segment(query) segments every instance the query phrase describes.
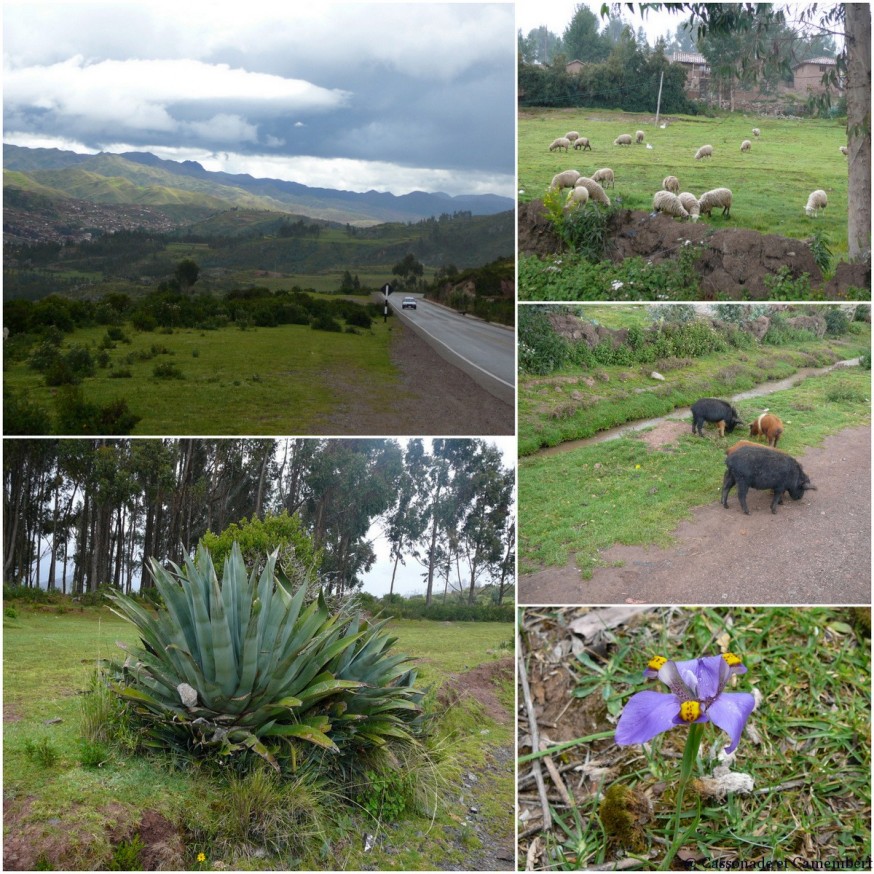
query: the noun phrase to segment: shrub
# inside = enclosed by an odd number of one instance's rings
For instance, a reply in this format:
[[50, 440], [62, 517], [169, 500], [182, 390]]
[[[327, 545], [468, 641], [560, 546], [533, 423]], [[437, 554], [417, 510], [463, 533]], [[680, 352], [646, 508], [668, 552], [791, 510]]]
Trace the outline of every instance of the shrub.
[[160, 379], [174, 379], [185, 380], [185, 375], [178, 366], [171, 362], [163, 362], [155, 365], [153, 369], [153, 377]]
[[547, 316], [547, 310], [543, 307], [525, 306], [519, 308], [518, 320], [519, 360], [520, 369], [528, 373], [539, 375], [549, 374], [560, 368], [566, 363], [569, 353], [568, 343], [555, 332]]
[[847, 315], [843, 309], [839, 307], [830, 307], [825, 310], [826, 331], [827, 335], [838, 336], [848, 333], [849, 329], [850, 321]]
[[45, 736], [36, 740], [29, 738], [25, 741], [24, 748], [25, 756], [31, 761], [43, 768], [47, 769], [52, 767], [59, 760], [59, 754], [57, 749]]
[[275, 558], [269, 558], [262, 573], [248, 576], [240, 548], [234, 544], [219, 584], [210, 553], [203, 547], [170, 573], [152, 559], [150, 573], [166, 604], [153, 615], [122, 594], [111, 595], [117, 614], [136, 625], [143, 642], [124, 664], [109, 664], [117, 693], [129, 703], [149, 745], [223, 763], [233, 756], [245, 766], [252, 752], [279, 771], [283, 762], [291, 769], [324, 750], [330, 763], [358, 757], [370, 747], [413, 740], [421, 732], [421, 691], [415, 687], [416, 671], [408, 668], [409, 657], [392, 651], [395, 640], [382, 632], [383, 622], [373, 624], [349, 611], [331, 615], [322, 596], [305, 607], [305, 586], [292, 593], [274, 572]]
[[319, 313], [310, 320], [310, 327], [315, 330], [320, 330], [324, 331], [342, 333], [342, 327], [336, 319], [326, 313]]

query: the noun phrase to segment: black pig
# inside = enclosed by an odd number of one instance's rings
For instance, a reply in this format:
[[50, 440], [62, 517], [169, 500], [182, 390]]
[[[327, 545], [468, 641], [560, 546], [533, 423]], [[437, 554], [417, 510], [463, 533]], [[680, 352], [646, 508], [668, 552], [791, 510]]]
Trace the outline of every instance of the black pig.
[[746, 445], [737, 449], [727, 456], [726, 461], [727, 470], [724, 476], [721, 500], [723, 506], [728, 509], [728, 492], [737, 483], [739, 501], [744, 513], [750, 515], [746, 500], [747, 491], [750, 487], [761, 490], [773, 488], [773, 498], [771, 502], [771, 512], [776, 513], [777, 504], [781, 502], [784, 491], [788, 491], [792, 499], [797, 500], [801, 498], [806, 490], [816, 490], [798, 462], [790, 456], [780, 451], [760, 446]]
[[725, 431], [732, 433], [736, 426], [744, 424], [738, 415], [737, 410], [726, 401], [714, 398], [703, 398], [696, 401], [691, 407], [693, 418], [692, 433], [697, 433], [703, 437], [703, 423], [708, 422], [717, 423], [720, 437], [724, 437]]

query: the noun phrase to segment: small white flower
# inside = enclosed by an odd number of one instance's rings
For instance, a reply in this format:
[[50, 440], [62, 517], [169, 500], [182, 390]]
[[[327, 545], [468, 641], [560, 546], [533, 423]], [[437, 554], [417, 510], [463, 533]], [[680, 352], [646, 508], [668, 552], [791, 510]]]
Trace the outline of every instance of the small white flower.
[[624, 287], [624, 283], [619, 280], [614, 280], [611, 284], [612, 290], [616, 291]]

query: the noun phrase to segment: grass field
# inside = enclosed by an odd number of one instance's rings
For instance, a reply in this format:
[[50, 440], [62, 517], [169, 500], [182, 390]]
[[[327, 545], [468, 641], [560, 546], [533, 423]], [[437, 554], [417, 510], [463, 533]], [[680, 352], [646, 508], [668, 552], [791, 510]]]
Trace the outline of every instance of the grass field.
[[[450, 807], [440, 811], [434, 821], [412, 813], [393, 823], [379, 823], [345, 805], [336, 805], [332, 822], [325, 824], [326, 839], [304, 858], [274, 857], [264, 850], [235, 861], [204, 844], [203, 836], [214, 832], [222, 785], [212, 772], [161, 758], [144, 758], [113, 747], [105, 762], [88, 767], [83, 761], [80, 728], [82, 701], [97, 659], [119, 655], [115, 642], [135, 643], [134, 629], [104, 608], [75, 608], [66, 599], [54, 605], [24, 606], [15, 601], [5, 603], [3, 667], [4, 703], [4, 788], [6, 833], [13, 829], [45, 848], [45, 867], [94, 870], [111, 868], [122, 860], [118, 835], [138, 825], [145, 810], [159, 811], [184, 836], [185, 869], [234, 868], [363, 870], [371, 865], [381, 870], [434, 868], [436, 860], [463, 865], [467, 853], [476, 853], [478, 840]], [[504, 748], [512, 760], [512, 687], [508, 682], [499, 694], [509, 713], [505, 724], [494, 723], [473, 701], [462, 701], [443, 716], [439, 731], [450, 754], [440, 766], [451, 798], [456, 797], [463, 773], [480, 772], [483, 811], [512, 839], [513, 777], [479, 770]], [[390, 626], [400, 639], [396, 647], [420, 660], [422, 686], [440, 687], [450, 674], [507, 656], [513, 626], [502, 623], [438, 623], [403, 621]], [[365, 857], [362, 835], [370, 831], [381, 839]], [[205, 864], [195, 862], [198, 851], [208, 856]]]
[[[543, 447], [554, 446], [566, 441], [593, 436], [600, 431], [632, 421], [663, 415], [677, 407], [689, 405], [701, 396], [737, 394], [765, 382], [789, 377], [801, 367], [828, 366], [836, 361], [856, 358], [870, 349], [870, 332], [778, 347], [766, 346], [709, 355], [691, 359], [656, 362], [652, 365], [598, 367], [591, 372], [571, 366], [548, 376], [519, 375], [518, 393], [518, 432], [520, 456], [530, 455]], [[669, 379], [656, 385], [648, 374], [660, 369]], [[615, 307], [607, 316], [617, 321], [622, 318]], [[586, 318], [596, 317], [587, 307]], [[642, 315], [643, 308], [634, 306], [633, 310]]]
[[[241, 329], [228, 327], [212, 331], [179, 329], [170, 334], [136, 331], [125, 325], [130, 344], [120, 343], [109, 352], [111, 367], [97, 369], [95, 376], [83, 379], [82, 387], [87, 401], [103, 404], [124, 397], [131, 411], [142, 417], [132, 433], [141, 435], [208, 434], [215, 435], [317, 433], [342, 397], [351, 391], [369, 398], [373, 411], [389, 410], [400, 392], [398, 375], [388, 356], [393, 323], [375, 320], [371, 329], [354, 333], [328, 333], [297, 325]], [[11, 364], [4, 374], [7, 387], [26, 392], [30, 400], [50, 410], [57, 390], [45, 385], [43, 376], [22, 362]], [[106, 328], [83, 328], [65, 336], [63, 349], [75, 344], [96, 346], [106, 333]], [[172, 363], [184, 378], [160, 378], [155, 375], [156, 365]], [[112, 372], [129, 372], [128, 378], [112, 378]]]
[[[648, 745], [614, 745], [615, 722], [632, 695], [644, 689], [667, 691], [658, 680], [643, 680], [642, 671], [653, 653], [676, 661], [729, 651], [739, 655], [748, 671], [733, 678], [728, 691], [758, 694], [759, 703], [750, 716], [735, 753], [724, 760], [732, 775], [746, 775], [753, 790], [715, 798], [701, 783], [684, 795], [682, 828], [692, 827], [672, 868], [762, 870], [869, 869], [871, 848], [870, 608], [652, 608], [606, 632], [606, 647], [593, 656], [588, 649], [569, 659], [563, 655], [569, 647], [569, 625], [584, 612], [578, 608], [529, 608], [522, 616], [530, 670], [537, 678], [555, 673], [566, 677], [568, 705], [552, 732], [581, 739], [552, 754], [576, 799], [574, 808], [556, 803], [554, 828], [525, 836], [518, 848], [523, 859], [534, 842], [535, 870], [611, 870], [622, 857], [637, 858], [642, 870], [657, 870], [673, 837], [672, 822], [686, 727], [677, 726], [658, 735]], [[647, 815], [630, 815], [624, 832], [599, 808], [608, 791], [621, 785], [646, 798]], [[713, 778], [728, 736], [710, 723], [705, 729], [693, 776]], [[529, 781], [522, 808], [537, 812], [540, 803]], [[568, 774], [587, 774], [571, 784]]]
[[[736, 227], [801, 239], [820, 229], [838, 260], [847, 258], [847, 162], [838, 147], [847, 143], [842, 120], [803, 119], [795, 120], [763, 118], [736, 113], [713, 118], [701, 116], [665, 116], [666, 128], [655, 127], [653, 115], [604, 110], [521, 109], [518, 122], [518, 179], [521, 202], [542, 197], [555, 173], [571, 167], [586, 175], [604, 166], [615, 170], [615, 189], [607, 191], [612, 200], [629, 209], [651, 210], [653, 197], [667, 175], [678, 176], [681, 191], [689, 191], [698, 196], [712, 188], [727, 187], [734, 193], [730, 220], [716, 214], [700, 219], [717, 227]], [[550, 142], [570, 130], [576, 130], [590, 139], [593, 151], [548, 152]], [[828, 192], [828, 208], [814, 220], [803, 212], [810, 191], [820, 188]], [[652, 150], [640, 145], [619, 148], [612, 143], [620, 133], [633, 133], [642, 129]], [[703, 144], [713, 145], [713, 157], [696, 161], [693, 154]], [[744, 139], [752, 140], [752, 151], [742, 154], [739, 147]], [[762, 129], [759, 139], [751, 135], [753, 126]]]
[[[624, 437], [552, 455], [521, 459], [519, 467], [519, 541], [520, 573], [531, 572], [545, 566], [563, 566], [573, 552], [586, 579], [599, 564], [599, 551], [613, 544], [667, 546], [679, 521], [690, 516], [693, 508], [711, 502], [723, 472], [724, 448], [735, 440], [703, 439], [685, 433], [669, 453], [649, 449], [640, 436]], [[858, 368], [852, 368], [805, 380], [799, 387], [767, 395], [767, 406], [779, 412], [787, 427], [779, 447], [796, 456], [821, 443], [828, 434], [870, 422], [871, 372]], [[751, 400], [735, 404], [741, 416], [761, 411], [762, 402]]]

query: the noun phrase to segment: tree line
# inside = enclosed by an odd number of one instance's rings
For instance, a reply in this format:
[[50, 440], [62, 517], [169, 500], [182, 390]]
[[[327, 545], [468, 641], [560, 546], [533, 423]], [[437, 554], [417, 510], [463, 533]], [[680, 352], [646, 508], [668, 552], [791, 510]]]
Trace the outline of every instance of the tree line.
[[445, 588], [465, 585], [468, 602], [473, 603], [477, 588], [490, 581], [497, 589], [499, 603], [513, 583], [515, 529], [512, 511], [515, 471], [504, 467], [497, 447], [479, 439], [410, 440], [404, 445], [393, 439], [189, 439], [10, 439], [4, 442], [4, 582], [78, 595], [108, 587], [123, 591], [147, 590], [152, 584], [146, 569], [149, 558], [179, 563], [209, 532], [220, 533], [238, 523], [288, 514], [310, 539], [319, 577], [328, 592], [337, 596], [358, 589], [376, 559], [372, 538], [377, 525], [390, 545], [393, 567], [391, 589], [398, 564], [412, 559], [422, 565], [427, 604], [442, 582]]

